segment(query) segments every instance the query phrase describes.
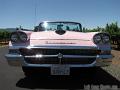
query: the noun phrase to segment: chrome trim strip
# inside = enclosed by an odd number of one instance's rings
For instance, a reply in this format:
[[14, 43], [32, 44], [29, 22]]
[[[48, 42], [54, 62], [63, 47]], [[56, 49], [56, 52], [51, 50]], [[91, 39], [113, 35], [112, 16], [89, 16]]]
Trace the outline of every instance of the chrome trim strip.
[[[15, 62], [13, 61], [17, 62], [16, 61], [20, 63], [21, 61], [22, 66], [29, 66], [32, 67], [30, 66], [37, 67], [50, 67], [55, 64], [29, 64], [24, 61], [24, 57], [22, 55], [18, 54], [6, 54], [5, 57], [7, 58], [8, 62], [11, 61]], [[93, 63], [89, 64], [83, 64], [85, 65], [81, 64], [78, 65], [74, 64], [66, 64], [69, 65], [71, 67], [92, 67], [96, 65], [96, 60], [102, 60], [100, 59], [105, 60], [111, 59], [114, 57], [111, 55], [104, 55], [90, 56], [86, 57], [88, 56], [76, 56], [78, 57], [74, 56], [76, 57], [70, 55], [66, 55], [67, 57], [66, 58], [73, 58], [71, 57], [76, 58], [74, 57], [79, 58], [91, 58], [96, 57], [96, 59]], [[53, 56], [56, 57], [59, 55], [53, 55], [52, 58]], [[65, 57], [65, 55], [63, 56]], [[47, 58], [47, 55], [46, 56]]]
[[[63, 55], [63, 58], [91, 58], [104, 59], [113, 58], [113, 56], [111, 55], [101, 55], [93, 56], [89, 56], [75, 55]], [[37, 58], [50, 57], [58, 57], [58, 55], [47, 55], [35, 56], [36, 55], [32, 56], [23, 56], [19, 54], [6, 54], [5, 57], [10, 57], [8, 58], [15, 57], [16, 59], [21, 57], [32, 58]]]
[[49, 58], [54, 57], [58, 57], [58, 55], [37, 55], [39, 56], [35, 55], [31, 55], [33, 56], [23, 56], [26, 58]]
[[69, 46], [65, 45], [67, 46], [63, 45], [58, 45], [54, 46], [50, 45], [46, 45], [42, 46], [9, 46], [9, 49], [13, 49], [26, 48], [30, 49], [31, 48], [38, 48], [41, 49], [39, 48], [44, 49], [100, 49], [96, 46]]
[[100, 47], [97, 49], [105, 51], [107, 50], [111, 51], [111, 47], [106, 47], [102, 48], [104, 47]]
[[112, 60], [113, 56], [114, 55], [97, 55], [97, 59], [110, 59], [111, 58]]
[[96, 56], [88, 56], [76, 55], [63, 55], [63, 58], [96, 58]]
[[[95, 66], [96, 62], [95, 60], [93, 63], [89, 64], [83, 64], [85, 65], [81, 64], [78, 65], [74, 64], [65, 64], [71, 67], [91, 67]], [[56, 64], [29, 64], [25, 63], [24, 66], [33, 67], [50, 67]]]
[[[76, 55], [63, 55], [62, 58], [96, 58], [96, 56], [88, 56]], [[23, 56], [26, 58], [47, 58], [54, 57], [58, 57], [58, 55], [40, 55], [36, 56], [38, 55], [35, 55], [31, 56]]]
[[74, 46], [60, 45], [43, 45], [45, 46], [41, 45], [42, 46], [38, 45], [40, 46], [36, 46], [30, 45], [32, 46], [9, 46], [9, 49], [13, 49], [26, 48], [30, 49], [31, 48], [35, 48], [48, 49], [93, 49], [97, 50], [95, 49], [102, 50], [111, 50], [111, 47], [107, 47], [103, 48], [104, 47], [91, 46]]
[[6, 54], [5, 57], [12, 58], [13, 57], [17, 59], [18, 58], [22, 58], [23, 56], [19, 54]]

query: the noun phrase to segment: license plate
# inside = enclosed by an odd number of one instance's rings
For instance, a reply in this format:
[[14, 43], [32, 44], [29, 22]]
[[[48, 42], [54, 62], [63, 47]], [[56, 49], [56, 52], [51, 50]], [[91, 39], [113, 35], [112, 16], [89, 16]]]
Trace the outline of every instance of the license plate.
[[67, 65], [52, 65], [51, 70], [51, 75], [70, 75], [70, 67]]

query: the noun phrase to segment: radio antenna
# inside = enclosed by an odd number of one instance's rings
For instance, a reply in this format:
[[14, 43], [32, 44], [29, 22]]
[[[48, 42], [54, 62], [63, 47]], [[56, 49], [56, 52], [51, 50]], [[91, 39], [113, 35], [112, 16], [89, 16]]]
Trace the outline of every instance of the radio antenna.
[[34, 13], [35, 17], [34, 26], [36, 26], [37, 20], [37, 2], [38, 1], [34, 0], [35, 2], [35, 8], [34, 6], [35, 12]]

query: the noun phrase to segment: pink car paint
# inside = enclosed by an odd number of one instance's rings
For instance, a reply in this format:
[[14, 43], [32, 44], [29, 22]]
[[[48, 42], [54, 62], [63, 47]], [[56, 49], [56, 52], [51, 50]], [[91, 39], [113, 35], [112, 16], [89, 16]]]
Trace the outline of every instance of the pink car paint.
[[[16, 66], [22, 66], [23, 71], [25, 74], [26, 75], [30, 72], [28, 71], [32, 72], [30, 68], [42, 68], [46, 67], [51, 68], [51, 75], [69, 75], [70, 73], [70, 68], [79, 67], [86, 67], [105, 66], [110, 65], [110, 64], [112, 60], [111, 48], [109, 40], [107, 41], [109, 42], [102, 42], [104, 41], [104, 35], [108, 36], [107, 37], [107, 39], [105, 38], [106, 40], [109, 38], [109, 35], [101, 32], [82, 32], [81, 30], [77, 31], [72, 30], [74, 29], [68, 30], [63, 31], [65, 30], [59, 29], [62, 27], [61, 23], [67, 24], [65, 23], [67, 23], [71, 25], [76, 25], [74, 24], [80, 25], [80, 23], [72, 22], [49, 22], [52, 23], [59, 23], [58, 27], [59, 25], [58, 32], [57, 29], [51, 30], [53, 29], [48, 29], [48, 31], [44, 30], [43, 30], [40, 28], [43, 23], [43, 22], [38, 25], [39, 29], [34, 31], [21, 31], [23, 30], [16, 31], [17, 33], [21, 32], [25, 33], [26, 36], [27, 34], [27, 40], [23, 42], [18, 38], [18, 42], [14, 42], [10, 41], [9, 44], [9, 52], [10, 53], [6, 54], [6, 58], [9, 64], [9, 65]], [[100, 41], [98, 40], [101, 38], [100, 42], [98, 42], [96, 43], [94, 38], [97, 34], [98, 38], [97, 36], [96, 40]], [[59, 73], [54, 73], [54, 71], [57, 72]], [[54, 69], [57, 67], [59, 69]], [[20, 35], [18, 34], [17, 34], [18, 36]], [[62, 72], [62, 73], [59, 72], [63, 71]]]
[[[21, 31], [24, 32], [28, 35], [29, 40], [30, 41], [22, 43], [24, 42], [15, 43], [14, 45], [28, 45], [28, 42], [29, 42], [30, 47], [31, 46], [35, 45], [34, 46], [38, 45], [36, 46], [41, 45], [63, 45], [70, 46], [68, 45], [73, 46], [95, 46], [97, 45], [93, 43], [93, 36], [99, 32], [92, 32], [88, 33], [78, 32], [68, 31], [63, 35], [59, 35], [57, 34], [53, 31], [38, 32], [26, 31]], [[9, 45], [12, 46], [10, 41]]]

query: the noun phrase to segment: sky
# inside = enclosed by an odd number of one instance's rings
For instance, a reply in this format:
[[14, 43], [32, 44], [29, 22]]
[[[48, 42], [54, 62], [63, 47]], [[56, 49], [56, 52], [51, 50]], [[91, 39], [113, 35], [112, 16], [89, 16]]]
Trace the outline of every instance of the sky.
[[0, 28], [15, 28], [20, 26], [20, 24], [23, 28], [32, 29], [42, 21], [72, 21], [79, 22], [81, 23], [83, 27], [90, 28], [96, 28], [97, 26], [104, 27], [105, 27], [106, 23], [110, 23], [115, 22], [117, 21], [120, 26], [120, 0], [0, 0]]

